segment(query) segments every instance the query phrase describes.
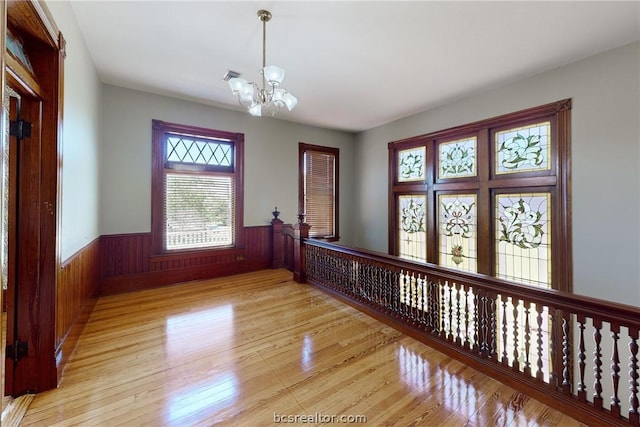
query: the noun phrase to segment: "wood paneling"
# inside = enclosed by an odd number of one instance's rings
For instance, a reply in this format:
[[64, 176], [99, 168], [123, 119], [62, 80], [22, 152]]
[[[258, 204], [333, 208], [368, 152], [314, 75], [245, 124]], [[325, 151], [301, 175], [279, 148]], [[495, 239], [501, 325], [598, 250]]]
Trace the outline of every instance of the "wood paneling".
[[267, 268], [271, 267], [273, 247], [271, 226], [244, 227], [244, 247], [230, 249], [187, 251], [165, 255], [151, 255], [151, 233], [142, 233], [102, 236], [100, 244], [101, 248], [101, 294], [106, 295], [161, 286], [194, 280], [217, 277]]
[[103, 235], [100, 239], [101, 269], [101, 277], [106, 277], [141, 273], [149, 271], [150, 240], [150, 233], [134, 233], [136, 234]]
[[99, 273], [100, 250], [99, 239], [95, 240], [76, 253], [64, 262], [58, 271], [56, 295], [56, 362], [59, 378], [67, 360], [73, 350], [93, 308], [98, 295], [100, 278]]

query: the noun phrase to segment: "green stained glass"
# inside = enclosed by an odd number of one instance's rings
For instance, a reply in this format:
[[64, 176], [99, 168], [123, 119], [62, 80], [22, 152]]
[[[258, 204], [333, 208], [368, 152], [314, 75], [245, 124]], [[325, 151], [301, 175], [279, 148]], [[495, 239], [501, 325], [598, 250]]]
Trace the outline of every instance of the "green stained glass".
[[399, 238], [399, 256], [422, 261], [426, 261], [426, 196], [422, 195], [401, 195], [398, 197], [399, 217], [399, 228], [398, 232]]
[[426, 150], [425, 146], [399, 151], [398, 156], [398, 176], [397, 178], [398, 182], [417, 181], [425, 179], [425, 170]]
[[547, 287], [551, 286], [551, 193], [520, 193], [518, 194], [502, 194], [496, 195], [496, 220], [497, 276], [524, 283]]
[[455, 195], [439, 195], [439, 264], [445, 266], [472, 272], [477, 272], [477, 236], [476, 232], [477, 216], [477, 203], [475, 194], [463, 194]]
[[551, 129], [550, 122], [545, 122], [512, 129], [504, 131], [497, 132], [495, 136], [496, 158], [496, 173], [499, 174], [546, 170], [550, 170], [550, 147]]
[[477, 141], [475, 137], [452, 141], [439, 144], [439, 178], [455, 178], [476, 176], [476, 147]]

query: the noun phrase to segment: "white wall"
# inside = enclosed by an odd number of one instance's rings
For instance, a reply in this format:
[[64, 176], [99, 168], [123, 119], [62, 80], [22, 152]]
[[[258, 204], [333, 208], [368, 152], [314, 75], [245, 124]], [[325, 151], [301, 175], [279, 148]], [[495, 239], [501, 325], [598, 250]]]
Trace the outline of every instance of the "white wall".
[[445, 105], [359, 134], [356, 138], [357, 171], [356, 228], [355, 245], [373, 250], [387, 252], [387, 206], [388, 190], [387, 165], [387, 142], [432, 132], [567, 98], [573, 98], [572, 119], [572, 202], [574, 289], [577, 293], [640, 306], [640, 43], [636, 42], [539, 75]]
[[103, 105], [104, 115], [102, 165], [101, 234], [150, 232], [151, 214], [151, 119], [241, 133], [245, 134], [245, 163], [244, 226], [266, 225], [270, 223], [273, 209], [276, 205], [284, 222], [297, 222], [298, 166], [298, 142], [340, 148], [340, 223], [341, 243], [348, 244], [352, 243], [354, 226], [352, 221], [353, 203], [354, 138], [353, 134], [306, 126], [267, 117], [256, 118], [242, 112], [232, 111], [104, 84], [103, 89]]
[[99, 161], [101, 113], [101, 86], [91, 58], [69, 3], [48, 1], [46, 4], [66, 41], [67, 56], [64, 63], [64, 96], [62, 146], [62, 194], [60, 248], [63, 261], [99, 236]]

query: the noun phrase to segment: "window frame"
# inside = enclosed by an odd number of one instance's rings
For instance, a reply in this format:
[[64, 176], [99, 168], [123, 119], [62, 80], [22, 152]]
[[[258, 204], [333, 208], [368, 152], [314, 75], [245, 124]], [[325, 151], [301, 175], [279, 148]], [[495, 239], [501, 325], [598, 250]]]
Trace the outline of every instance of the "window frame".
[[[152, 180], [151, 203], [151, 255], [170, 255], [195, 252], [213, 252], [218, 253], [243, 247], [244, 243], [243, 207], [244, 203], [244, 134], [174, 123], [153, 119], [152, 124]], [[166, 171], [204, 172], [208, 174], [220, 173], [233, 176], [235, 183], [235, 200], [233, 224], [234, 230], [234, 241], [232, 245], [226, 246], [167, 250], [165, 246], [164, 232], [165, 214], [165, 177]], [[214, 166], [191, 164], [178, 165], [173, 162], [165, 161], [167, 153], [165, 139], [168, 134], [181, 134], [190, 136], [229, 140], [233, 145], [232, 153], [233, 161], [231, 167], [224, 166], [220, 167]]]
[[[315, 239], [333, 242], [340, 240], [339, 229], [339, 148], [322, 146], [299, 142], [299, 173], [298, 180], [299, 184], [298, 199], [298, 208], [299, 214], [304, 214], [306, 219], [304, 192], [304, 184], [305, 180], [304, 167], [304, 162], [305, 154], [309, 151], [318, 152], [333, 155], [334, 159], [334, 187], [333, 200], [334, 202], [333, 235], [321, 237], [313, 237]], [[310, 223], [311, 227], [310, 233], [313, 229], [313, 224]]]
[[[476, 122], [402, 140], [389, 142], [388, 147], [389, 158], [388, 221], [388, 250], [391, 255], [398, 255], [398, 196], [408, 194], [427, 194], [426, 219], [427, 263], [438, 264], [438, 195], [450, 193], [477, 192], [477, 252], [478, 274], [496, 276], [494, 208], [495, 194], [514, 193], [533, 190], [542, 192], [550, 190], [552, 194], [551, 218], [552, 257], [551, 264], [552, 288], [572, 292], [572, 254], [570, 172], [570, 126], [571, 98]], [[549, 170], [495, 174], [494, 133], [504, 130], [538, 122], [550, 120], [552, 132], [549, 143], [552, 145]], [[454, 178], [439, 178], [439, 143], [453, 141], [472, 136], [476, 136], [476, 176]], [[426, 146], [425, 179], [418, 181], [398, 182], [398, 153], [404, 149]]]

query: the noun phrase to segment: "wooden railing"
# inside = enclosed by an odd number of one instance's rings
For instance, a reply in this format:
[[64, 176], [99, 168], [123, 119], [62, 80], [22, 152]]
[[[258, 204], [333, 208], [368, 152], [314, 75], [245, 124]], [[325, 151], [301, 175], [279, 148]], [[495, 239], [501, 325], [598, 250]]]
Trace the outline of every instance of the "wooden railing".
[[305, 281], [304, 266], [305, 261], [303, 240], [308, 237], [310, 227], [308, 224], [300, 222], [296, 224], [285, 224], [276, 217], [271, 221], [273, 233], [273, 257], [272, 268], [285, 268], [293, 272], [294, 278], [297, 282], [302, 283]]
[[[492, 277], [470, 274], [430, 264], [414, 262], [376, 252], [354, 249], [307, 238], [309, 229], [306, 224], [282, 225], [274, 224], [274, 267], [285, 266], [293, 271], [295, 280], [315, 285], [386, 323], [549, 405], [589, 425], [639, 426], [639, 376], [638, 345], [640, 325], [640, 312], [638, 308], [558, 291], [519, 285]], [[289, 261], [277, 263], [276, 259]]]

